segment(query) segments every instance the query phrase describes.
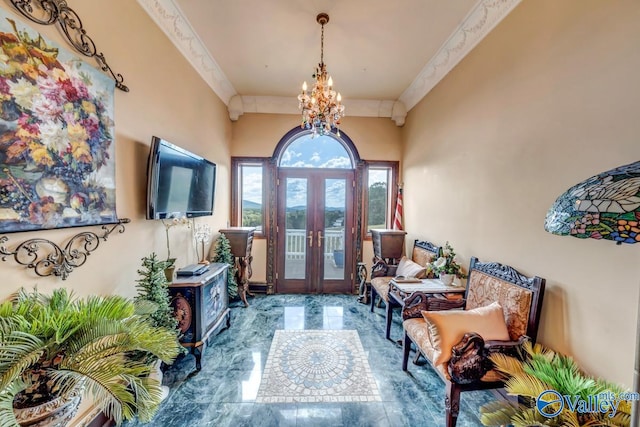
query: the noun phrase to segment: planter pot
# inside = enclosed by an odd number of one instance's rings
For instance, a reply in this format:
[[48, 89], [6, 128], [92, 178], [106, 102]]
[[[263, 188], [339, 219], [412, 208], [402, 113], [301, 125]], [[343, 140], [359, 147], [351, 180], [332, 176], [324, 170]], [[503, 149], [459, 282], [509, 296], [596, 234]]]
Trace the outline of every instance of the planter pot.
[[442, 281], [444, 285], [448, 286], [452, 285], [455, 275], [453, 274], [440, 274], [439, 277], [441, 281]]
[[14, 413], [20, 426], [27, 427], [65, 427], [77, 413], [81, 398], [82, 393], [80, 388], [76, 388], [66, 399], [60, 397], [33, 407], [19, 408], [14, 408]]
[[152, 367], [149, 377], [158, 381], [161, 385], [162, 393], [161, 400], [167, 399], [166, 398], [169, 394], [170, 390], [168, 386], [163, 386], [162, 383], [163, 377], [163, 373], [161, 368], [162, 364], [162, 360], [157, 360]]
[[344, 266], [344, 251], [342, 250], [335, 250], [333, 251], [334, 263], [337, 268], [343, 268]]
[[173, 281], [175, 269], [175, 266], [171, 266], [164, 269], [164, 273], [167, 281], [170, 283], [174, 282]]

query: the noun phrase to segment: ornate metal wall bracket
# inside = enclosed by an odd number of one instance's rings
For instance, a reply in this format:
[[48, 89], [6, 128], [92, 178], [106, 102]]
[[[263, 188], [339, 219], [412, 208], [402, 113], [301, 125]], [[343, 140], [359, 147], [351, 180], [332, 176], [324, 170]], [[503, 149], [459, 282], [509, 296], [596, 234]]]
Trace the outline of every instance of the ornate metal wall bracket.
[[129, 88], [123, 84], [123, 76], [120, 74], [115, 74], [111, 68], [107, 63], [103, 53], [98, 53], [94, 42], [87, 34], [77, 13], [67, 5], [66, 0], [37, 0], [33, 2], [37, 5], [35, 11], [31, 0], [10, 0], [14, 7], [24, 16], [33, 22], [44, 25], [50, 25], [58, 23], [63, 33], [71, 45], [82, 54], [88, 57], [94, 57], [102, 70], [110, 74], [115, 81], [115, 85], [118, 89], [128, 92]]
[[87, 231], [79, 233], [72, 237], [63, 248], [50, 240], [42, 238], [33, 238], [20, 243], [14, 250], [10, 250], [4, 245], [8, 240], [7, 236], [0, 237], [0, 251], [2, 261], [6, 261], [8, 256], [12, 256], [17, 263], [33, 269], [38, 276], [44, 277], [52, 275], [60, 277], [65, 280], [74, 269], [83, 265], [90, 254], [98, 248], [101, 239], [105, 241], [112, 232], [116, 230], [122, 234], [125, 230], [124, 224], [129, 223], [130, 219], [122, 218], [117, 224], [103, 225], [101, 235]]

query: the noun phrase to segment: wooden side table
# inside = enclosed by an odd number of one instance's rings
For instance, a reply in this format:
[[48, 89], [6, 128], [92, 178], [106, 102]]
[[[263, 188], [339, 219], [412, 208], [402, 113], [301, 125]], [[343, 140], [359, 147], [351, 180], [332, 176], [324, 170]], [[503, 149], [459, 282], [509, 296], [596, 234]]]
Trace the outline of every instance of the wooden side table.
[[247, 295], [254, 296], [249, 291], [249, 280], [252, 275], [251, 263], [253, 258], [251, 254], [253, 237], [255, 231], [255, 227], [233, 227], [219, 230], [219, 232], [224, 234], [229, 241], [231, 248], [231, 252], [235, 259], [236, 274], [235, 276], [241, 299], [246, 307], [248, 308]]
[[393, 278], [389, 284], [389, 301], [387, 305], [386, 330], [386, 338], [390, 340], [390, 332], [392, 320], [392, 307], [399, 307], [404, 308], [404, 301], [415, 292], [419, 291], [428, 295], [455, 298], [462, 298], [467, 288], [463, 286], [458, 286], [444, 285], [440, 279], [419, 279], [414, 283], [413, 281], [403, 283]]

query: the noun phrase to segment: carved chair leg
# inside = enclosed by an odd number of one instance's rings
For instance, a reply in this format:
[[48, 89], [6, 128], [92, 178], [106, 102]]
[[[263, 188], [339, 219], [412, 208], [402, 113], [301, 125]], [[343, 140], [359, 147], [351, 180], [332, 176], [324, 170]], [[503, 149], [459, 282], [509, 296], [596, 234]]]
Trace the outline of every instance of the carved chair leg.
[[407, 372], [408, 368], [408, 364], [409, 354], [411, 350], [411, 346], [412, 342], [407, 333], [405, 332], [404, 331], [403, 347], [403, 351], [402, 370]]
[[455, 384], [447, 381], [446, 385], [445, 398], [445, 415], [446, 427], [456, 427], [457, 418], [459, 413], [460, 397], [460, 388]]
[[375, 304], [377, 293], [376, 289], [372, 286], [371, 287], [371, 302], [370, 311], [373, 312]]
[[386, 326], [385, 337], [386, 339], [390, 339], [390, 333], [392, 321], [392, 307], [389, 301], [386, 301], [386, 306], [385, 310], [386, 316]]
[[415, 356], [413, 360], [413, 364], [417, 364], [419, 360], [421, 355], [422, 355], [421, 350], [418, 348], [417, 347]]

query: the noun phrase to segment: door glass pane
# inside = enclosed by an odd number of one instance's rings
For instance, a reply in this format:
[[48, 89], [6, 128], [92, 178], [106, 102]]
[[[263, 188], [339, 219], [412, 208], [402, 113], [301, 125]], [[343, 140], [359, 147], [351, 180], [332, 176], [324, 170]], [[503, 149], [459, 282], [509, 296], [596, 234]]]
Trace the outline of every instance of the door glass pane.
[[287, 178], [285, 183], [286, 187], [286, 193], [285, 204], [286, 208], [285, 229], [285, 279], [305, 279], [306, 273], [305, 263], [307, 250], [309, 242], [307, 238], [307, 197], [308, 183], [306, 178]]
[[324, 233], [324, 279], [344, 279], [344, 267], [345, 253], [344, 253], [346, 197], [346, 179], [326, 179], [325, 184]]

